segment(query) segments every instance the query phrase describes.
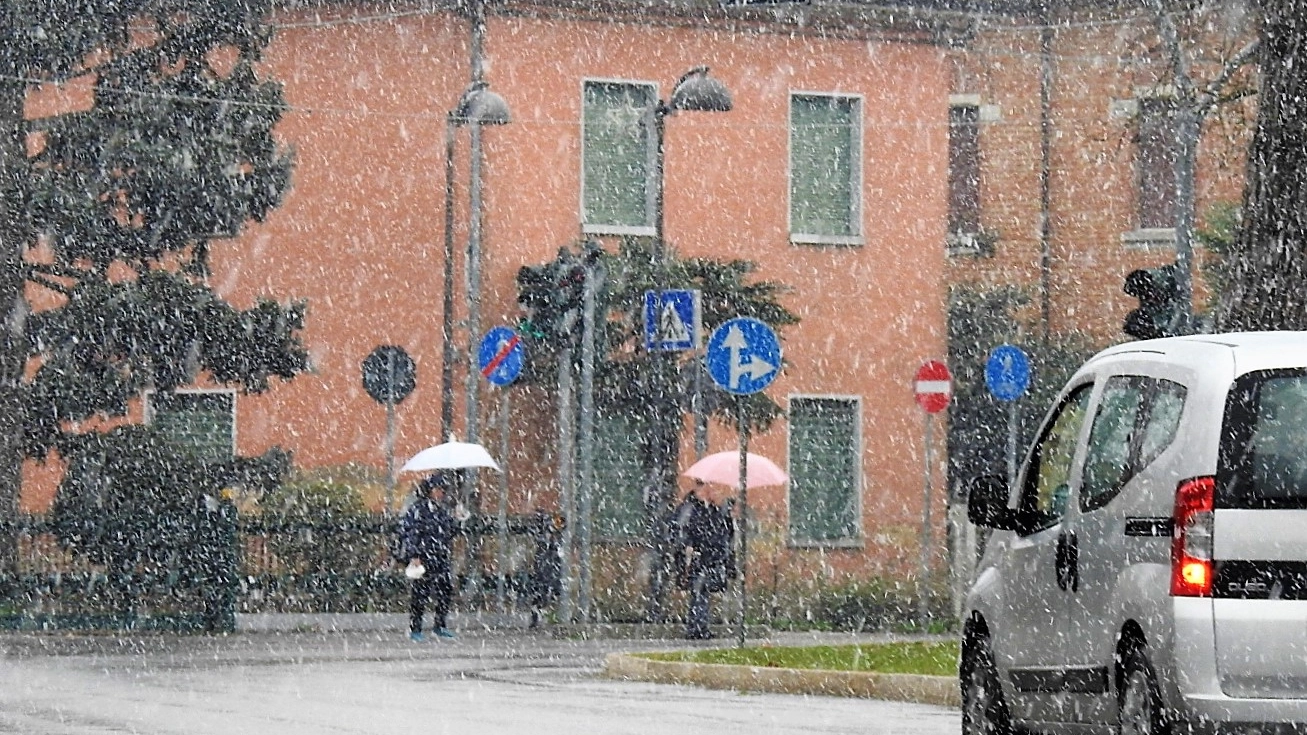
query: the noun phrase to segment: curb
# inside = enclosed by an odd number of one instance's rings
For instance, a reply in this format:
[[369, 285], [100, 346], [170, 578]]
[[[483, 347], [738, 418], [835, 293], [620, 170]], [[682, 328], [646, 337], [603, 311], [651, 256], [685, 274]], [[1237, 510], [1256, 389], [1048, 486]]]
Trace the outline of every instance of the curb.
[[705, 688], [757, 692], [824, 695], [919, 703], [959, 708], [961, 699], [955, 677], [881, 673], [791, 669], [717, 664], [697, 664], [685, 662], [657, 661], [630, 654], [613, 653], [606, 656], [603, 672], [609, 678], [660, 683], [697, 685]]

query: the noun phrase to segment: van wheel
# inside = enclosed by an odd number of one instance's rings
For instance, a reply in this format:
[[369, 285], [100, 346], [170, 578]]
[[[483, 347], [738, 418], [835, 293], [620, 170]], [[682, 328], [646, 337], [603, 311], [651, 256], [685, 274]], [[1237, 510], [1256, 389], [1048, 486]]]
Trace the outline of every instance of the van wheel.
[[962, 735], [1012, 735], [1013, 731], [1007, 706], [1004, 700], [996, 669], [985, 637], [979, 637], [968, 642], [960, 665], [960, 680], [962, 700]]
[[1164, 712], [1155, 676], [1143, 652], [1136, 648], [1130, 648], [1122, 659], [1123, 685], [1119, 694], [1118, 735], [1169, 735], [1170, 727]]

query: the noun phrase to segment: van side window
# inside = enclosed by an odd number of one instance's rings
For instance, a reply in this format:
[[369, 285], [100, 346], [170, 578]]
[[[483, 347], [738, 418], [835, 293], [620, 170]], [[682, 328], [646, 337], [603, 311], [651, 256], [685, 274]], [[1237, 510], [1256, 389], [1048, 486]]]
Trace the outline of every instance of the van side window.
[[1088, 444], [1080, 498], [1082, 510], [1101, 507], [1116, 494], [1131, 474], [1131, 448], [1137, 436], [1142, 418], [1146, 383], [1141, 378], [1128, 376], [1113, 376], [1107, 381], [1096, 413]]
[[1088, 445], [1080, 502], [1082, 511], [1090, 511], [1104, 506], [1119, 493], [1126, 483], [1152, 462], [1174, 441], [1186, 395], [1186, 387], [1172, 381], [1134, 376], [1114, 376], [1107, 382], [1095, 418]]
[[1167, 380], [1157, 380], [1154, 384], [1155, 389], [1148, 402], [1148, 411], [1135, 465], [1135, 472], [1141, 471], [1154, 461], [1163, 451], [1173, 443], [1178, 429], [1187, 393], [1183, 385]]
[[1070, 489], [1071, 474], [1077, 442], [1086, 417], [1092, 384], [1086, 384], [1078, 388], [1066, 398], [1047, 424], [1038, 442], [1033, 448], [1018, 507], [1027, 520], [1023, 527], [1027, 533], [1055, 526], [1066, 513]]

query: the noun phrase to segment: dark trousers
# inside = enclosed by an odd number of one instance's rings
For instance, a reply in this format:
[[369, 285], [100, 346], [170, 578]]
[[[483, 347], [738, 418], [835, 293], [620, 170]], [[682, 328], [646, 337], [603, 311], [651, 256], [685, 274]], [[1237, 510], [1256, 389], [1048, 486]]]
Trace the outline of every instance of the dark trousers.
[[446, 628], [446, 620], [452, 595], [452, 585], [448, 572], [440, 573], [434, 571], [432, 566], [427, 565], [428, 573], [412, 582], [410, 605], [410, 632], [422, 632], [423, 617], [428, 601], [430, 601], [433, 614], [432, 629]]
[[707, 576], [702, 574], [696, 576], [691, 582], [689, 593], [689, 604], [686, 625], [686, 637], [693, 639], [710, 637], [711, 607], [711, 593], [708, 589]]

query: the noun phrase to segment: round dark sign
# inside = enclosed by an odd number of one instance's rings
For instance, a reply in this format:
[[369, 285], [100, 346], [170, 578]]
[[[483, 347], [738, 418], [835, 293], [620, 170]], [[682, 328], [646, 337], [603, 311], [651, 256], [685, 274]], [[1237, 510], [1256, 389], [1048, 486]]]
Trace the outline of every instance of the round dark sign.
[[374, 349], [362, 363], [362, 380], [366, 391], [372, 398], [380, 403], [400, 403], [411, 393], [415, 386], [415, 363], [403, 348], [391, 345], [383, 345]]

